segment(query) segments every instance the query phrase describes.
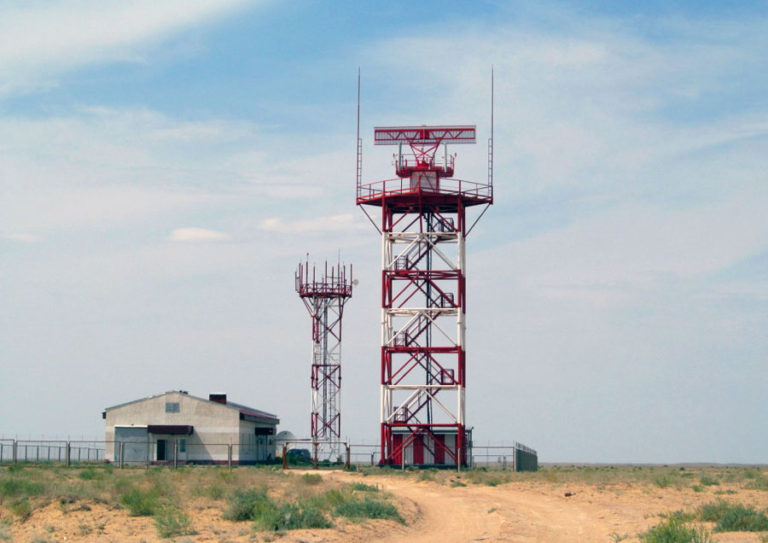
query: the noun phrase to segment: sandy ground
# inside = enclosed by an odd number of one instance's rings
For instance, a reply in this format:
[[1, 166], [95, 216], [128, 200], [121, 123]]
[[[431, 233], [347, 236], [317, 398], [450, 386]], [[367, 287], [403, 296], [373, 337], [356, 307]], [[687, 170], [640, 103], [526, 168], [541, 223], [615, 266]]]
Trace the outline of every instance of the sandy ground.
[[[339, 520], [334, 530], [303, 530], [274, 534], [253, 532], [249, 524], [225, 521], [221, 517], [221, 508], [206, 502], [195, 502], [189, 512], [197, 535], [174, 538], [178, 542], [218, 542], [269, 541], [317, 543], [322, 542], [471, 542], [475, 541], [536, 542], [544, 543], [638, 541], [637, 534], [660, 522], [659, 513], [688, 509], [722, 498], [763, 509], [768, 507], [768, 492], [725, 485], [697, 493], [689, 489], [678, 490], [634, 483], [609, 484], [598, 486], [579, 483], [514, 482], [493, 487], [473, 484], [455, 487], [412, 477], [382, 476], [363, 476], [357, 473], [323, 472], [323, 476], [344, 482], [364, 482], [390, 493], [408, 522], [404, 525], [389, 521], [368, 521], [360, 523]], [[93, 503], [75, 503], [64, 506], [57, 503], [35, 511], [25, 522], [14, 521], [10, 526], [0, 524], [0, 541], [47, 543], [70, 541], [87, 542], [141, 542], [160, 541], [151, 518], [128, 516], [127, 511]], [[768, 541], [768, 533], [715, 533], [715, 541], [726, 543]]]

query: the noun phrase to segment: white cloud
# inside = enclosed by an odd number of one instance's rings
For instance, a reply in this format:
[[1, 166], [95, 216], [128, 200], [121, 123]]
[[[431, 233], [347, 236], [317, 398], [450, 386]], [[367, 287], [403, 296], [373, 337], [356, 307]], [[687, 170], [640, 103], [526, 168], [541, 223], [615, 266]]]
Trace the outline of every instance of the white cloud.
[[29, 119], [0, 117], [0, 186], [4, 196], [0, 201], [0, 229], [10, 232], [25, 231], [39, 232], [75, 226], [101, 226], [106, 222], [118, 224], [139, 219], [251, 200], [255, 211], [266, 201], [315, 198], [328, 183], [317, 178], [334, 179], [333, 168], [340, 158], [329, 155], [306, 161], [283, 156], [264, 144], [264, 137], [256, 126], [248, 122], [212, 120], [206, 121], [180, 121], [147, 109], [115, 109], [91, 107], [78, 110], [69, 116]]
[[38, 1], [0, 4], [0, 96], [16, 91], [54, 85], [57, 76], [67, 71], [92, 64], [111, 61], [148, 62], [147, 47], [188, 26], [226, 14], [247, 3], [243, 0], [170, 0], [159, 2], [148, 0], [125, 2], [114, 0], [91, 2], [80, 0], [66, 0], [54, 3]]
[[170, 241], [179, 242], [200, 242], [223, 241], [229, 240], [230, 236], [226, 233], [213, 230], [195, 227], [185, 227], [172, 230], [166, 239]]
[[494, 270], [493, 262], [510, 262], [509, 266], [498, 270], [506, 280], [513, 280], [522, 288], [550, 296], [595, 299], [604, 290], [618, 292], [626, 286], [651, 284], [661, 280], [687, 280], [712, 274], [727, 269], [745, 259], [768, 249], [768, 223], [764, 219], [764, 201], [768, 201], [768, 192], [762, 191], [726, 201], [681, 209], [657, 205], [625, 202], [607, 210], [576, 220], [564, 227], [530, 237], [477, 255], [483, 269]]
[[359, 229], [366, 226], [354, 214], [340, 214], [339, 215], [323, 216], [310, 219], [305, 219], [293, 220], [276, 217], [268, 218], [262, 221], [259, 226], [261, 230], [273, 232], [302, 234], [305, 233], [317, 233], [336, 232], [354, 229]]
[[41, 242], [43, 238], [37, 235], [32, 234], [28, 233], [7, 233], [5, 234], [0, 234], [0, 237], [12, 241], [23, 243], [36, 243]]

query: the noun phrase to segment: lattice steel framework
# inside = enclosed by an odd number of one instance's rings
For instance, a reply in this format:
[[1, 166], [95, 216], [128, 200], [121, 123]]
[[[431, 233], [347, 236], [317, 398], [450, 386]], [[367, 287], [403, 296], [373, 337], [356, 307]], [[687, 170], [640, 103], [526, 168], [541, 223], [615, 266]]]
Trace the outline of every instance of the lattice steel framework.
[[295, 287], [309, 313], [312, 320], [311, 408], [311, 438], [316, 447], [316, 454], [335, 460], [339, 454], [339, 443], [341, 439], [341, 409], [340, 405], [342, 324], [343, 310], [346, 302], [352, 295], [352, 265], [347, 276], [347, 267], [340, 264], [329, 267], [326, 261], [324, 270], [320, 275], [314, 265], [311, 270], [307, 262], [299, 264], [295, 277]]
[[[453, 179], [455, 155], [448, 155], [447, 144], [476, 143], [475, 126], [419, 126], [374, 128], [374, 140], [376, 145], [396, 145], [400, 148], [394, 158], [397, 178], [365, 184], [361, 183], [359, 123], [358, 118], [358, 154], [357, 205], [381, 208], [380, 224], [369, 217], [382, 235], [381, 260], [382, 265], [380, 406], [381, 464], [466, 464], [466, 442], [465, 398], [466, 372], [465, 340], [466, 278], [465, 239], [474, 224], [468, 226], [466, 210], [474, 206], [489, 206], [493, 201], [492, 166], [492, 137], [489, 141], [489, 176], [486, 184]], [[445, 144], [444, 153], [439, 153], [440, 146]]]

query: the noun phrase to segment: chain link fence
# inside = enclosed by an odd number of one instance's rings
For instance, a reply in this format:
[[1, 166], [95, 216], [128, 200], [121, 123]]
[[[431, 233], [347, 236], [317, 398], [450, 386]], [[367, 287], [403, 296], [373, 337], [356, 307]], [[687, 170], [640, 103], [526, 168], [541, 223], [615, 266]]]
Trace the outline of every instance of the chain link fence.
[[[164, 442], [161, 449], [156, 441], [139, 440], [127, 441], [69, 440], [30, 440], [0, 439], [0, 463], [63, 463], [67, 465], [94, 463], [116, 463], [119, 467], [132, 466], [202, 464], [229, 465], [267, 464], [280, 462], [286, 470], [290, 465], [339, 468], [348, 468], [352, 466], [377, 466], [380, 459], [380, 445], [340, 442], [338, 444], [344, 455], [341, 462], [325, 463], [317, 461], [317, 453], [310, 440], [298, 440], [284, 443], [273, 458], [270, 450], [260, 450], [260, 445], [232, 443], [188, 443], [185, 439]], [[508, 446], [470, 446], [468, 450], [469, 467], [481, 467], [517, 471], [536, 471], [538, 467], [537, 451], [525, 445], [516, 442]]]
[[0, 444], [0, 463], [11, 462], [50, 463], [54, 462], [67, 464], [76, 463], [105, 462], [105, 442], [101, 441], [65, 440], [23, 440], [1, 439]]

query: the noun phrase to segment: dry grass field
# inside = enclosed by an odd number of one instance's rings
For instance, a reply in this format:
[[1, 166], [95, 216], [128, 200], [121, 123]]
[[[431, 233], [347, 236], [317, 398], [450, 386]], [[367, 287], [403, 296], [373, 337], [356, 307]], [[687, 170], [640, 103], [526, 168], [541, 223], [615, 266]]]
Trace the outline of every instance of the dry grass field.
[[520, 474], [496, 470], [447, 471], [443, 470], [404, 471], [368, 467], [354, 472], [281, 470], [271, 467], [246, 468], [198, 467], [118, 470], [112, 467], [2, 466], [0, 470], [0, 542], [147, 542], [154, 541], [199, 542], [343, 542], [362, 541], [467, 542], [471, 541], [705, 543], [768, 542], [768, 469], [761, 467], [689, 466], [544, 466], [539, 472]]

